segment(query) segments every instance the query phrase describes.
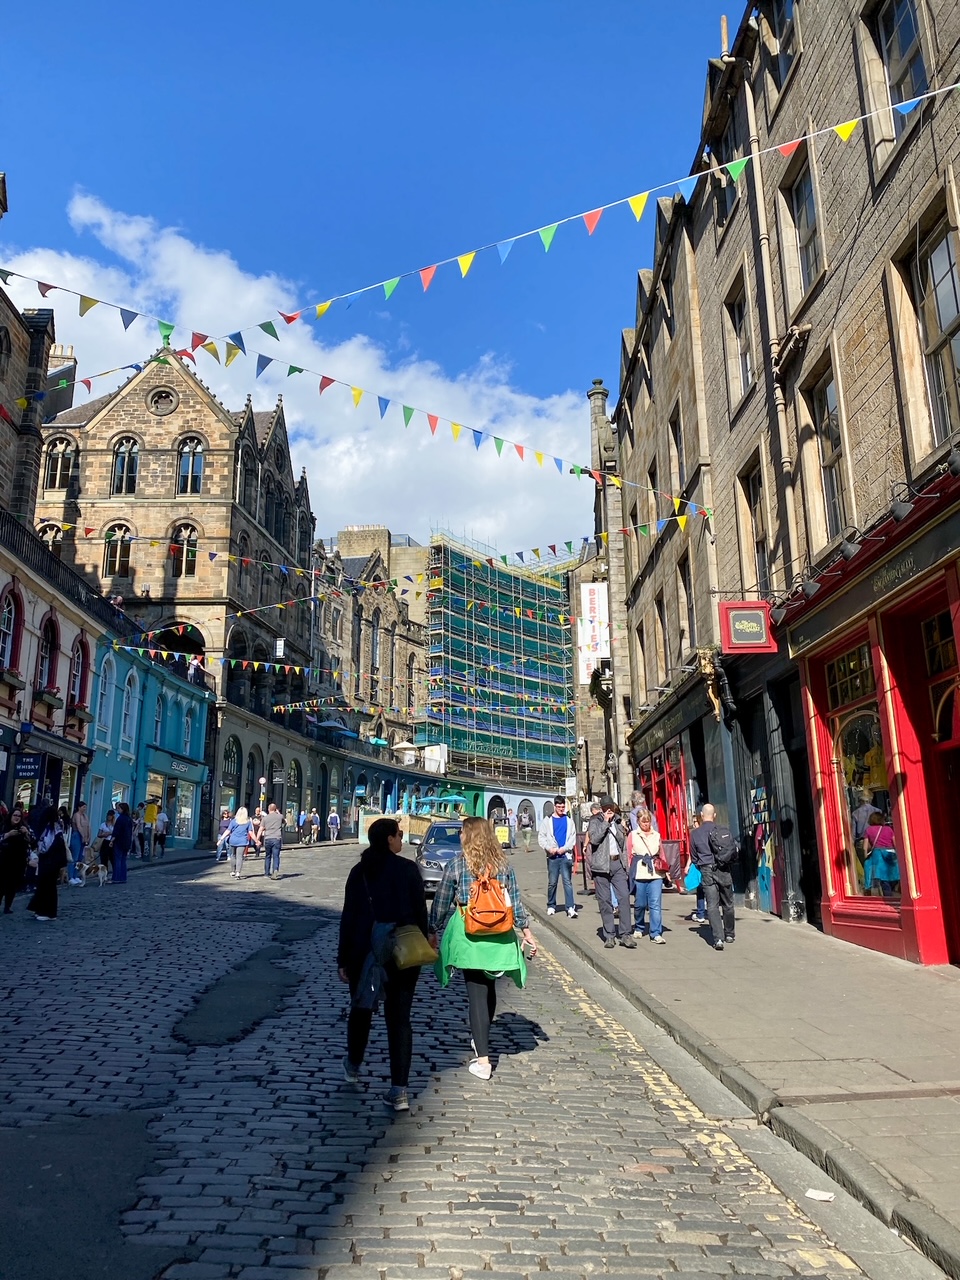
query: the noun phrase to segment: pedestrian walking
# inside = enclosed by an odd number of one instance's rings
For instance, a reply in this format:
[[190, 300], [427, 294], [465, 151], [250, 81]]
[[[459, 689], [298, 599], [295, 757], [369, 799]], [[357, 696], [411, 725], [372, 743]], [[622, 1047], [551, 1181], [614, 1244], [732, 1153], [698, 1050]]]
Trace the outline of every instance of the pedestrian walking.
[[143, 861], [144, 855], [144, 842], [143, 838], [144, 822], [144, 805], [142, 801], [131, 813], [131, 817], [133, 828], [133, 837], [131, 847], [131, 854]]
[[125, 802], [120, 802], [117, 806], [117, 814], [113, 834], [113, 856], [114, 864], [112, 884], [127, 883], [127, 862], [128, 856], [133, 846], [134, 828], [129, 805]]
[[227, 843], [234, 860], [234, 869], [231, 873], [232, 877], [241, 880], [244, 857], [248, 847], [258, 844], [254, 823], [249, 817], [246, 807], [241, 806], [237, 810], [228, 828], [227, 837]]
[[[698, 869], [696, 877], [696, 905], [694, 911], [687, 917], [689, 921], [701, 925], [707, 923], [705, 896], [702, 881]], [[685, 862], [682, 868], [684, 875], [684, 887], [686, 892], [690, 892], [690, 886], [685, 882], [693, 865], [692, 852], [692, 839], [693, 833], [700, 825], [699, 815], [694, 814], [692, 818], [692, 824], [689, 830], [690, 848]]]
[[229, 810], [223, 808], [219, 822], [217, 842], [215, 851], [217, 864], [222, 860], [228, 860], [227, 843], [226, 837], [229, 830], [231, 819], [231, 815]]
[[163, 859], [165, 852], [165, 848], [169, 827], [169, 817], [165, 810], [159, 808], [154, 825], [154, 850], [158, 859]]
[[271, 801], [261, 823], [260, 838], [263, 842], [264, 854], [264, 875], [269, 878], [280, 879], [280, 861], [282, 845], [283, 816], [275, 803]]
[[[523, 905], [515, 873], [489, 821], [481, 818], [466, 818], [460, 834], [462, 852], [447, 862], [431, 908], [430, 929], [443, 935], [437, 973], [442, 987], [449, 984], [451, 968], [462, 970], [467, 992], [474, 1057], [467, 1069], [480, 1079], [490, 1080], [492, 1072], [489, 1054], [489, 1034], [496, 1010], [496, 978], [507, 975], [521, 988], [525, 985], [527, 972], [523, 948], [518, 942], [516, 928], [520, 929], [531, 958], [538, 948], [528, 925], [528, 915]], [[498, 881], [512, 910], [512, 918], [503, 931], [474, 937], [467, 933], [465, 911], [475, 900], [476, 886], [485, 879]]]
[[547, 899], [547, 915], [555, 915], [558, 882], [562, 877], [567, 917], [576, 918], [577, 912], [572, 882], [572, 860], [576, 837], [575, 823], [566, 813], [566, 799], [557, 795], [554, 800], [554, 813], [544, 818], [538, 833], [538, 842], [546, 854], [548, 876]]
[[71, 860], [70, 875], [70, 884], [75, 885], [83, 885], [83, 873], [84, 851], [89, 846], [91, 838], [90, 823], [86, 803], [78, 800], [71, 822], [69, 841], [69, 851]]
[[37, 843], [36, 862], [37, 874], [35, 890], [26, 908], [33, 912], [36, 920], [46, 922], [56, 920], [58, 913], [58, 885], [61, 873], [69, 862], [64, 826], [51, 807]]
[[116, 813], [114, 809], [110, 809], [106, 814], [103, 822], [98, 830], [99, 852], [100, 863], [108, 869], [110, 877], [112, 877], [114, 866], [114, 833]]
[[423, 883], [415, 863], [401, 856], [402, 834], [395, 819], [383, 818], [374, 821], [367, 832], [369, 845], [347, 877], [340, 927], [337, 960], [339, 978], [350, 986], [351, 1004], [347, 1027], [347, 1051], [342, 1063], [345, 1081], [358, 1084], [374, 1015], [382, 995], [390, 1061], [391, 1087], [382, 1100], [394, 1112], [409, 1110], [408, 1090], [413, 1044], [411, 1012], [420, 966], [398, 970], [390, 953], [394, 928], [411, 924], [428, 934], [428, 918]]
[[301, 809], [298, 815], [297, 824], [298, 842], [302, 845], [305, 841], [307, 830], [307, 822], [308, 816], [305, 809]]
[[510, 847], [514, 850], [517, 846], [517, 817], [513, 809], [509, 808], [507, 814], [507, 821]]
[[592, 858], [593, 851], [589, 836], [589, 824], [590, 820], [601, 815], [600, 801], [594, 800], [590, 803], [582, 837], [582, 854], [584, 863], [585, 879], [589, 882], [586, 894], [596, 896], [595, 882], [593, 877]]
[[147, 859], [152, 858], [154, 851], [154, 843], [155, 827], [158, 814], [158, 798], [154, 796], [148, 796], [144, 806], [144, 818], [143, 851]]
[[691, 846], [692, 860], [700, 872], [714, 949], [720, 951], [735, 941], [735, 918], [731, 872], [721, 862], [717, 849], [718, 837], [722, 835], [732, 839], [728, 830], [715, 823], [715, 807], [710, 803], [702, 805], [699, 826], [691, 833]]
[[634, 938], [644, 937], [645, 915], [649, 911], [648, 936], [653, 944], [664, 945], [662, 921], [662, 903], [663, 881], [659, 864], [661, 840], [659, 833], [652, 830], [651, 816], [644, 806], [638, 813], [636, 829], [630, 832], [627, 842], [627, 850], [629, 870], [628, 880], [630, 889], [635, 895], [634, 912]]
[[524, 852], [528, 853], [532, 851], [535, 832], [535, 824], [534, 817], [529, 808], [524, 807], [518, 817], [517, 824], [519, 836]]
[[[592, 818], [587, 829], [592, 849], [591, 862], [602, 926], [604, 945], [607, 949], [614, 948], [619, 940], [620, 944], [630, 950], [638, 945], [632, 935], [625, 847], [627, 834], [622, 821], [619, 807], [609, 795], [600, 796], [600, 814]], [[618, 905], [619, 919], [614, 917], [614, 894]]]
[[338, 839], [340, 828], [340, 818], [335, 807], [331, 807], [330, 812], [327, 817], [327, 826], [330, 840], [334, 842]]
[[320, 838], [321, 818], [315, 806], [311, 811], [309, 820], [310, 830], [309, 842], [312, 844], [318, 842]]
[[0, 840], [0, 894], [3, 898], [3, 914], [12, 914], [13, 903], [16, 895], [23, 886], [33, 838], [22, 811], [16, 808], [4, 819], [4, 830]]

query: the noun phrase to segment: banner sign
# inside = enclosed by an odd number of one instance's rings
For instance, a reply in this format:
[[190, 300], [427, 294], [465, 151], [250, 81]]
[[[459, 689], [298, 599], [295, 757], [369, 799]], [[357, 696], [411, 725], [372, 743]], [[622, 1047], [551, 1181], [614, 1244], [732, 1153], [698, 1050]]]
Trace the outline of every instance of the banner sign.
[[577, 619], [578, 641], [578, 677], [580, 685], [588, 685], [593, 672], [600, 664], [600, 659], [610, 659], [610, 637], [608, 591], [606, 582], [581, 583], [580, 594], [580, 614]]
[[720, 603], [719, 610], [721, 638], [721, 652], [725, 654], [765, 654], [778, 652], [778, 644], [773, 634], [770, 618], [770, 604], [766, 601], [730, 601]]

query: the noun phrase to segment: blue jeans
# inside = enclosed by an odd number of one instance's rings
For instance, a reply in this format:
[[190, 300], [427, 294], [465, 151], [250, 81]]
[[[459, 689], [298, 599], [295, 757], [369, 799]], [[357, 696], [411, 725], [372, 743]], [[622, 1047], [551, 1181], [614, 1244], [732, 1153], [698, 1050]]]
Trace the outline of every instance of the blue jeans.
[[278, 838], [266, 838], [264, 842], [264, 874], [269, 876], [272, 871], [280, 872], [280, 860], [282, 840]]
[[548, 881], [547, 904], [548, 908], [556, 908], [557, 889], [558, 881], [562, 876], [564, 889], [565, 905], [567, 909], [575, 907], [575, 903], [572, 880], [571, 860], [565, 855], [557, 857], [548, 857], [547, 865], [548, 873]]
[[653, 880], [636, 880], [635, 913], [635, 929], [639, 931], [643, 929], [646, 912], [649, 908], [649, 936], [653, 938], [662, 935], [662, 900], [663, 882], [659, 877]]

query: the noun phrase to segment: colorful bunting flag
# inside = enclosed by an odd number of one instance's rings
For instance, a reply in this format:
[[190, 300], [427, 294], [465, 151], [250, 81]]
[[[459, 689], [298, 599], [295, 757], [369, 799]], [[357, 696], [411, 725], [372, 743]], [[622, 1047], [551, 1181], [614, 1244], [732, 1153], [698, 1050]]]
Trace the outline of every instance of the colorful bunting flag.
[[588, 230], [588, 234], [592, 236], [600, 220], [603, 211], [602, 208], [583, 214], [583, 220]]
[[215, 341], [209, 341], [201, 344], [203, 349], [209, 353], [218, 363], [220, 363], [220, 359], [217, 347]]
[[439, 419], [437, 415], [428, 414], [427, 417], [431, 433], [435, 435], [437, 430]]
[[437, 270], [437, 266], [433, 265], [420, 270], [419, 273], [424, 293], [428, 290]]
[[400, 282], [401, 277], [398, 276], [388, 281], [384, 282], [383, 287], [385, 299], [389, 300], [396, 288]]
[[848, 141], [855, 130], [859, 122], [856, 118], [832, 127], [834, 131], [844, 142]]
[[329, 301], [316, 305], [315, 310], [316, 318], [321, 318], [325, 315], [332, 305], [330, 301]]
[[461, 255], [457, 259], [458, 264], [461, 271], [461, 278], [465, 278], [470, 270], [476, 256], [476, 251]]
[[272, 362], [272, 358], [262, 354], [259, 354], [257, 358], [256, 367], [256, 373], [255, 377], [258, 378]]
[[238, 351], [246, 355], [246, 351], [241, 331], [228, 335], [229, 341], [238, 348]]
[[803, 139], [797, 139], [781, 145], [776, 148], [783, 157], [788, 158], [794, 154], [801, 145]]
[[275, 340], [280, 341], [273, 321], [269, 320], [260, 323], [257, 327], [269, 336], [273, 337]]
[[121, 319], [125, 330], [128, 330], [130, 326], [137, 317], [139, 313], [135, 311], [123, 308], [119, 308]]
[[380, 417], [381, 421], [383, 419], [390, 404], [390, 400], [381, 396], [378, 396], [378, 402]]
[[226, 347], [225, 366], [228, 368], [241, 352], [241, 348], [231, 341], [226, 341]]
[[738, 181], [751, 157], [747, 156], [728, 163], [723, 166], [734, 182]]
[[175, 324], [159, 320], [157, 322], [163, 346], [170, 346], [170, 338], [175, 328]]
[[319, 393], [321, 396], [327, 388], [334, 383], [334, 379], [325, 375], [320, 377], [319, 388]]
[[462, 430], [462, 425], [457, 423], [451, 423], [452, 434], [454, 441], [458, 440]]
[[648, 191], [629, 198], [627, 202], [634, 215], [637, 222], [641, 221], [649, 195]]
[[289, 314], [279, 311], [278, 313], [288, 326], [289, 325], [295, 322], [300, 318], [302, 311], [298, 311]]
[[79, 301], [79, 313], [80, 317], [85, 316], [91, 309], [97, 305], [99, 300], [85, 295], [81, 295]]
[[354, 406], [358, 407], [361, 399], [364, 393], [363, 389], [356, 387], [352, 387], [351, 390]]
[[199, 347], [203, 347], [209, 340], [208, 335], [194, 331], [191, 336], [191, 350], [195, 350]]
[[497, 248], [501, 264], [505, 263], [516, 240], [511, 239], [497, 244]]
[[552, 244], [559, 224], [555, 223], [550, 226], [539, 229], [538, 233], [543, 245], [545, 252], [548, 252]]
[[409, 427], [411, 419], [414, 416], [415, 410], [407, 405], [403, 405], [402, 410], [405, 427]]

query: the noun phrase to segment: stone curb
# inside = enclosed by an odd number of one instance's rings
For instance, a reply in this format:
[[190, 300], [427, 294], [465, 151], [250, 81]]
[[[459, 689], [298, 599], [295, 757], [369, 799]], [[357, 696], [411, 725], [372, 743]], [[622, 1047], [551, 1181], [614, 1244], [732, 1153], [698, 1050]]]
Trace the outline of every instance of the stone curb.
[[776, 1093], [681, 1018], [671, 1009], [631, 982], [577, 938], [559, 930], [543, 909], [525, 902], [528, 913], [563, 942], [628, 1001], [665, 1032], [753, 1111], [759, 1121], [821, 1168], [874, 1215], [911, 1242], [953, 1280], [960, 1280], [960, 1232], [911, 1190], [898, 1185], [855, 1150], [796, 1108], [781, 1106]]

